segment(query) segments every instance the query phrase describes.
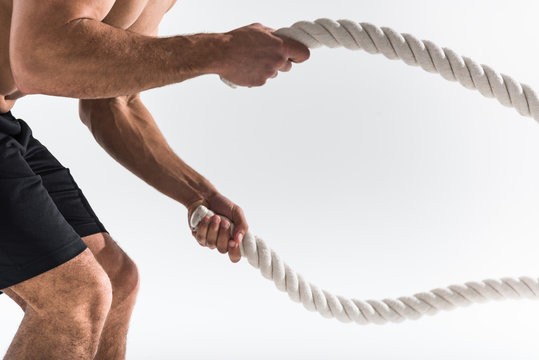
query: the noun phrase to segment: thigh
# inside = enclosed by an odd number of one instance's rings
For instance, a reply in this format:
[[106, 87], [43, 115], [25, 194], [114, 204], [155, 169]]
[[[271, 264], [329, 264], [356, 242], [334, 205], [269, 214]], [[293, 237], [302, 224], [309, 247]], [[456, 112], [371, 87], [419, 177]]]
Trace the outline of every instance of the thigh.
[[98, 291], [110, 292], [110, 282], [108, 277], [91, 252], [89, 248], [70, 260], [52, 269], [5, 289], [6, 293], [15, 300], [23, 302], [25, 312], [27, 306], [37, 312], [51, 312], [64, 311], [72, 305], [76, 306], [80, 302], [90, 298]]
[[31, 136], [30, 130], [19, 122], [15, 122], [0, 115], [0, 228], [2, 232], [0, 238], [0, 289], [6, 288], [40, 274], [68, 261], [86, 249], [86, 245], [62, 215], [45, 187], [40, 176], [35, 174], [24, 158], [27, 152], [29, 140]]
[[26, 162], [34, 174], [40, 176], [44, 187], [60, 212], [64, 218], [80, 237], [84, 237], [93, 234], [104, 232], [108, 232], [95, 213], [84, 194], [73, 177], [69, 168], [63, 166], [57, 158], [37, 139], [31, 136], [28, 142], [28, 150], [24, 157]]

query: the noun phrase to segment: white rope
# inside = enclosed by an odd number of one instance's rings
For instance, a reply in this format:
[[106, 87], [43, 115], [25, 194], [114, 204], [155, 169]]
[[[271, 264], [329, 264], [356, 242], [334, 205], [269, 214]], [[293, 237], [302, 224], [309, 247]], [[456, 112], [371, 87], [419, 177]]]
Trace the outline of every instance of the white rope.
[[[468, 282], [463, 285], [454, 285], [395, 299], [365, 300], [351, 299], [334, 295], [308, 282], [293, 270], [260, 237], [253, 235], [250, 230], [244, 237], [240, 246], [241, 253], [253, 267], [259, 269], [264, 277], [273, 281], [278, 289], [287, 293], [293, 301], [301, 302], [306, 309], [320, 313], [324, 317], [337, 319], [343, 322], [355, 322], [359, 324], [397, 322], [409, 319], [417, 319], [425, 315], [433, 315], [442, 310], [448, 310], [476, 303], [482, 303], [492, 300], [515, 299], [539, 299], [539, 279], [530, 277], [490, 279], [479, 282]], [[313, 22], [299, 22], [288, 28], [283, 28], [276, 31], [277, 35], [294, 39], [311, 48], [326, 46], [333, 48], [342, 46], [352, 50], [362, 49], [372, 54], [381, 53], [389, 59], [402, 59], [407, 65], [420, 66], [426, 71], [441, 74], [445, 79], [458, 82], [468, 89], [476, 89], [485, 97], [494, 97], [503, 105], [513, 107], [523, 116], [531, 116], [539, 122], [539, 100], [535, 91], [527, 85], [518, 82], [509, 76], [501, 74], [485, 65], [481, 65], [469, 58], [460, 56], [450, 49], [440, 47], [429, 41], [421, 41], [409, 34], [401, 34], [389, 28], [380, 28], [367, 23], [357, 23], [347, 20], [334, 21], [327, 19], [320, 19]], [[202, 218], [215, 214], [204, 206], [200, 206], [193, 213], [189, 223], [195, 231]]]
[[530, 86], [521, 83], [509, 76], [498, 72], [486, 65], [482, 65], [467, 57], [460, 56], [453, 50], [446, 48], [441, 48], [430, 41], [422, 41], [409, 34], [401, 34], [390, 28], [384, 27], [380, 28], [368, 23], [358, 23], [348, 20], [335, 21], [328, 19], [319, 19], [314, 22], [301, 21], [289, 27], [277, 30], [275, 34], [293, 39], [310, 48], [325, 46], [332, 48], [343, 47], [352, 50], [362, 49], [371, 54], [381, 54], [390, 59], [400, 59], [410, 66], [419, 66], [430, 73], [438, 73], [444, 78], [450, 81], [457, 81], [466, 88], [478, 90], [483, 96], [490, 98], [494, 97], [503, 105], [515, 108], [522, 116], [530, 116], [539, 122], [539, 99], [537, 94]]
[[[276, 31], [276, 35], [293, 39], [310, 48], [325, 46], [331, 48], [344, 47], [351, 50], [357, 50], [362, 49], [371, 54], [382, 54], [389, 59], [395, 60], [399, 59], [412, 66], [419, 66], [430, 73], [438, 73], [444, 78], [450, 81], [457, 81], [466, 88], [478, 90], [483, 96], [490, 98], [495, 97], [502, 105], [515, 108], [522, 116], [530, 116], [539, 122], [539, 98], [536, 92], [528, 85], [519, 82], [507, 75], [498, 72], [486, 65], [482, 65], [467, 57], [460, 56], [454, 51], [448, 48], [442, 48], [430, 41], [426, 40], [421, 41], [412, 35], [405, 33], [401, 34], [390, 28], [384, 27], [380, 28], [369, 23], [358, 23], [348, 20], [341, 20], [319, 19], [313, 22], [303, 21], [296, 23], [289, 28], [282, 28]], [[232, 87], [237, 87], [232, 82], [222, 78], [225, 83]]]
[[[468, 306], [473, 303], [481, 303], [491, 300], [516, 299], [526, 298], [536, 300], [539, 296], [539, 282], [538, 278], [522, 277], [517, 279], [511, 278], [503, 278], [499, 280], [490, 279], [479, 282], [468, 282], [463, 285], [454, 285], [395, 299], [367, 300], [350, 299], [332, 294], [307, 281], [286, 264], [276, 252], [269, 248], [267, 244], [259, 237], [248, 231], [240, 244], [242, 257], [246, 257], [249, 263], [260, 271], [264, 277], [273, 281], [278, 289], [287, 293], [293, 301], [302, 303], [305, 308], [311, 311], [316, 311], [326, 318], [335, 318], [343, 322], [349, 322], [353, 321], [359, 324], [395, 322], [401, 322], [407, 319], [417, 319], [425, 315], [433, 315], [442, 310], [450, 310], [456, 307]], [[190, 224], [193, 230], [197, 229], [199, 223], [206, 216], [214, 216], [212, 211], [201, 205], [193, 213], [190, 220]], [[231, 221], [231, 234], [233, 230], [233, 225]], [[222, 219], [230, 220], [220, 215]]]

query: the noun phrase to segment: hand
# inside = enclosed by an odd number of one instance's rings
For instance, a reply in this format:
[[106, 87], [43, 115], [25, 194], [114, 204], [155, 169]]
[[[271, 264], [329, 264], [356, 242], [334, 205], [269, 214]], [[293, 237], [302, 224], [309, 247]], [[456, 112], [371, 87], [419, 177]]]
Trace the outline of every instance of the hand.
[[[200, 205], [204, 205], [215, 213], [211, 218], [207, 216], [201, 221], [196, 232], [193, 231], [192, 234], [200, 245], [212, 249], [217, 248], [219, 252], [223, 254], [228, 253], [230, 259], [233, 263], [237, 263], [241, 258], [241, 253], [239, 247], [242, 238], [248, 230], [248, 226], [245, 217], [241, 208], [219, 193], [217, 193], [205, 200], [199, 200], [188, 206], [188, 222], [193, 212]], [[234, 223], [234, 234], [230, 237], [230, 222], [221, 219], [219, 215], [225, 216]]]
[[274, 30], [257, 23], [231, 31], [225, 34], [226, 41], [223, 64], [218, 73], [221, 77], [239, 86], [261, 86], [265, 84], [267, 79], [276, 77], [279, 71], [285, 72], [291, 70], [292, 62], [299, 63], [306, 61], [310, 55], [309, 49], [302, 44], [294, 40], [273, 35]]

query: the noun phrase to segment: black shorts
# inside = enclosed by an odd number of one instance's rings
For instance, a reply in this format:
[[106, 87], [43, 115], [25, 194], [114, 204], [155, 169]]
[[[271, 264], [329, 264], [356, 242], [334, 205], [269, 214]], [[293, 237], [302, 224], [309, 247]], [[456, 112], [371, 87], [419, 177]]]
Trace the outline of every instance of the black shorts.
[[6, 288], [50, 270], [72, 259], [87, 248], [81, 237], [100, 232], [107, 232], [71, 175], [69, 169], [64, 167], [41, 143], [32, 136], [32, 132], [27, 123], [9, 113], [0, 114], [0, 289]]

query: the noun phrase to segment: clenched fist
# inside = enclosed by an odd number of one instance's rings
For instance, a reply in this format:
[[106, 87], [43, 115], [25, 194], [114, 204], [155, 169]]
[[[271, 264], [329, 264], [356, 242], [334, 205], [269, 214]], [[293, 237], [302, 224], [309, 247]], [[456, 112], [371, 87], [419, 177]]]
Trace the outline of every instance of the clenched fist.
[[[191, 218], [192, 214], [198, 206], [203, 205], [217, 214], [211, 217], [208, 216], [204, 217], [198, 226], [197, 232], [193, 231], [192, 234], [200, 245], [212, 249], [212, 250], [217, 248], [219, 252], [223, 254], [227, 253], [231, 261], [235, 263], [241, 259], [241, 254], [239, 245], [243, 237], [248, 230], [247, 222], [243, 213], [242, 209], [220, 193], [217, 193], [207, 199], [197, 201], [188, 206], [188, 222]], [[231, 234], [229, 221], [222, 219], [219, 215], [225, 216], [234, 223], [234, 233]]]
[[268, 79], [276, 77], [279, 71], [285, 72], [290, 70], [293, 63], [300, 63], [306, 61], [310, 55], [309, 49], [302, 44], [294, 40], [273, 35], [274, 30], [257, 23], [228, 32], [224, 34], [223, 57], [218, 73], [221, 77], [237, 85], [251, 87], [264, 85]]

